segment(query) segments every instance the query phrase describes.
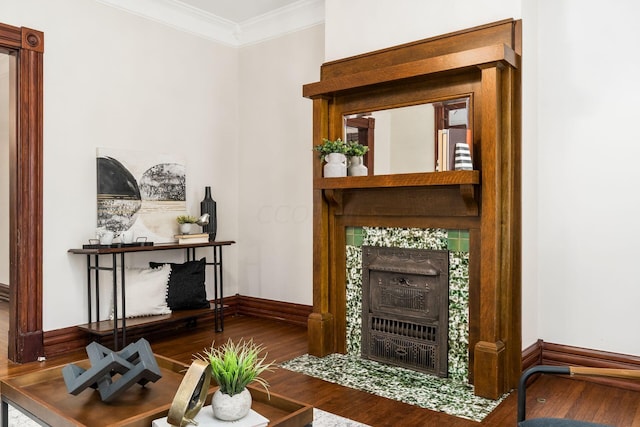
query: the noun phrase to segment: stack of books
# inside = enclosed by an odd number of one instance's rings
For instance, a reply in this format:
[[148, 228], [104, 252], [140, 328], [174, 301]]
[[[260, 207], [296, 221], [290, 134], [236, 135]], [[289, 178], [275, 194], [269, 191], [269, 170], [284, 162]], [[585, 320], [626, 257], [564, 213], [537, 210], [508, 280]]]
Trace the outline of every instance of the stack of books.
[[207, 243], [209, 240], [209, 233], [197, 233], [195, 234], [183, 234], [174, 236], [177, 240], [178, 244], [186, 244]]
[[455, 154], [456, 144], [462, 143], [466, 143], [470, 149], [471, 145], [471, 130], [464, 128], [452, 128], [448, 129], [438, 129], [436, 172], [459, 170], [455, 166]]

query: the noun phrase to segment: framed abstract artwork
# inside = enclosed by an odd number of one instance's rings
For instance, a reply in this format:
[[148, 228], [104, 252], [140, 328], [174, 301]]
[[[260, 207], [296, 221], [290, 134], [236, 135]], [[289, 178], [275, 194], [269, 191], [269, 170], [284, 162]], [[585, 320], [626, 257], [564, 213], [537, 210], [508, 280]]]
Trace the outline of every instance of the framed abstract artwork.
[[160, 243], [173, 241], [177, 230], [176, 216], [186, 213], [186, 169], [184, 160], [165, 154], [119, 149], [97, 148], [97, 227], [99, 231], [111, 231], [117, 237], [126, 231], [133, 235], [135, 240], [143, 240]]

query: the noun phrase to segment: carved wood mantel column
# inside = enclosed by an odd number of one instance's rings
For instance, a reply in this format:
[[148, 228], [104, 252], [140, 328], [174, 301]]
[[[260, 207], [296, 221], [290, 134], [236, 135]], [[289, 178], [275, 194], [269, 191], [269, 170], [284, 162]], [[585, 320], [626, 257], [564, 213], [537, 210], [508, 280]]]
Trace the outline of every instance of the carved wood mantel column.
[[343, 115], [463, 98], [470, 98], [472, 141], [474, 170], [336, 178], [322, 178], [322, 160], [315, 158], [313, 167], [314, 239], [313, 285], [314, 311], [309, 317], [309, 353], [318, 356], [345, 351], [346, 318], [345, 228], [351, 226], [439, 228], [469, 230], [470, 241], [469, 300], [469, 373], [477, 395], [495, 399], [516, 385], [521, 369], [520, 273], [520, 79], [521, 21], [507, 20], [479, 27], [323, 64], [320, 81], [303, 86], [303, 95], [313, 100], [313, 145], [321, 144], [323, 138], [343, 138]]
[[[331, 293], [329, 276], [334, 272], [328, 268], [330, 264], [329, 241], [330, 217], [328, 204], [324, 202], [323, 190], [313, 189], [313, 240], [318, 243], [313, 246], [314, 256], [313, 267], [314, 271], [313, 280], [313, 312], [309, 317], [308, 323], [309, 353], [320, 357], [336, 352], [334, 329], [334, 317], [330, 310]], [[313, 141], [322, 141], [323, 136], [328, 134], [328, 125], [329, 97], [319, 97], [313, 100]], [[322, 176], [321, 164], [314, 162], [313, 171], [314, 178]]]

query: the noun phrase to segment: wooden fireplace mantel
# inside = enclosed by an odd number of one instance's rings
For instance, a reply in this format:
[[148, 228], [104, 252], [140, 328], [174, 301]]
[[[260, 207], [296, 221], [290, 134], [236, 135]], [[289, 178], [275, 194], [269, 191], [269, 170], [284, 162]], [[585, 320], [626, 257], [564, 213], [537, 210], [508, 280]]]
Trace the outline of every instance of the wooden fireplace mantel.
[[403, 227], [469, 229], [469, 264], [470, 318], [469, 333], [470, 379], [477, 395], [494, 399], [516, 386], [521, 370], [521, 309], [520, 210], [521, 20], [505, 20], [499, 22], [323, 64], [320, 81], [303, 86], [303, 95], [313, 100], [313, 146], [320, 144], [323, 138], [342, 138], [343, 115], [348, 114], [467, 97], [471, 99], [472, 156], [475, 170], [340, 178], [322, 178], [322, 162], [314, 155], [313, 186], [314, 215], [313, 312], [308, 318], [309, 353], [318, 356], [346, 351], [345, 228], [349, 226]]

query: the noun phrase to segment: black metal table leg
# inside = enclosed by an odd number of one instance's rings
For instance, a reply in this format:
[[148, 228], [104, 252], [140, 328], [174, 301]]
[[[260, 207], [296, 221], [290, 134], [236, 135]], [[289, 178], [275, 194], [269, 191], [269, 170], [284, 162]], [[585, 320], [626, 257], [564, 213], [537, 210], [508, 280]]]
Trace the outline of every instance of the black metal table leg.
[[114, 350], [118, 352], [118, 313], [117, 300], [118, 296], [117, 285], [117, 276], [116, 255], [114, 252], [112, 255], [112, 282], [113, 290], [112, 288], [113, 295], [114, 309], [113, 307], [114, 318], [113, 323], [114, 321], [113, 339], [114, 337]]
[[222, 247], [217, 245], [217, 249], [219, 254], [219, 268], [220, 278], [219, 276], [220, 282], [220, 331], [224, 331], [224, 313], [223, 296], [224, 292], [223, 287], [222, 257]]
[[223, 299], [222, 257], [222, 251], [220, 246], [213, 246], [213, 263], [212, 263], [214, 271], [214, 321], [216, 332], [222, 332], [224, 329]]
[[87, 265], [87, 294], [88, 322], [91, 323], [92, 321], [92, 297], [91, 286], [92, 282], [91, 277], [91, 255], [87, 255], [86, 259]]
[[4, 399], [2, 399], [1, 404], [2, 412], [1, 419], [1, 423], [0, 425], [3, 427], [8, 427], [8, 402]]
[[[126, 305], [125, 282], [125, 254], [121, 253], [121, 289], [122, 311], [122, 348], [126, 347]], [[115, 259], [115, 253], [114, 256]]]
[[[100, 316], [100, 311], [99, 282], [99, 273], [100, 269], [99, 264], [99, 256], [95, 255], [94, 261], [95, 267], [95, 281], [96, 315], [96, 322], [99, 322]], [[91, 322], [91, 318], [89, 321]]]

